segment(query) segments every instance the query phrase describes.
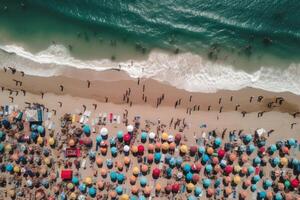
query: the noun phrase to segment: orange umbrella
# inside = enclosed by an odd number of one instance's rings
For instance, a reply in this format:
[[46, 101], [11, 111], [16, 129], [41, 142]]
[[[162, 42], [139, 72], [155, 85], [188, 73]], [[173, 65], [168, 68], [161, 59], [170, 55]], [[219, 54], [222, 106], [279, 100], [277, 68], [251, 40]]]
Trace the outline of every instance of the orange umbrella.
[[109, 193], [109, 196], [113, 199], [115, 199], [117, 195], [117, 193], [113, 190], [112, 189]]
[[247, 167], [242, 167], [241, 172], [243, 174], [247, 174], [248, 170]]
[[[122, 171], [123, 169], [123, 164], [121, 162], [117, 162], [117, 167], [119, 171]], [[124, 161], [125, 163], [125, 159], [124, 157]]]
[[103, 162], [103, 160], [99, 157], [96, 158], [96, 163], [99, 167], [102, 166]]
[[235, 153], [231, 153], [229, 156], [229, 160], [232, 162], [234, 162], [236, 160], [237, 156]]
[[97, 185], [98, 189], [102, 190], [104, 187], [104, 182], [100, 180], [100, 181], [97, 182]]
[[212, 188], [208, 188], [207, 190], [207, 194], [208, 196], [212, 196], [214, 193], [214, 189]]
[[141, 171], [144, 173], [148, 171], [148, 166], [143, 164], [141, 168]]
[[136, 183], [136, 178], [137, 180], [136, 176], [132, 175], [130, 178], [130, 184], [133, 185]]
[[101, 168], [100, 171], [101, 176], [103, 177], [107, 176], [107, 170], [105, 168]]
[[245, 191], [241, 191], [239, 194], [240, 198], [242, 199], [246, 199], [247, 195], [247, 192]]
[[226, 176], [225, 178], [224, 176], [224, 181], [228, 186], [229, 182], [230, 184], [232, 180], [230, 176]]
[[245, 154], [243, 154], [241, 158], [241, 162], [242, 160], [241, 164], [247, 163], [248, 161], [248, 156]]
[[175, 150], [176, 146], [177, 145], [173, 142], [169, 144], [169, 149], [171, 150]]
[[169, 143], [165, 142], [164, 142], [161, 147], [163, 151], [165, 151], [169, 150]]
[[156, 151], [160, 151], [161, 147], [161, 143], [157, 142], [155, 145], [155, 149]]
[[218, 157], [213, 157], [212, 160], [212, 162], [214, 165], [219, 163], [219, 161]]
[[251, 180], [248, 179], [244, 181], [244, 185], [247, 187], [249, 187], [251, 184]]
[[137, 153], [138, 151], [138, 147], [136, 146], [132, 146], [131, 149], [132, 153]]
[[217, 173], [219, 173], [221, 171], [221, 167], [219, 165], [215, 165], [214, 167], [214, 171]]
[[68, 143], [70, 147], [76, 146], [75, 145], [75, 140], [74, 139], [70, 139]]
[[225, 191], [226, 196], [229, 196], [232, 192], [232, 191], [231, 187], [227, 187], [226, 186]]
[[149, 152], [153, 152], [154, 150], [154, 145], [153, 144], [149, 144], [148, 146], [148, 150]]
[[151, 188], [148, 186], [147, 185], [144, 189], [144, 194], [148, 196], [148, 194], [149, 196], [151, 192]]
[[132, 194], [138, 194], [139, 190], [139, 187], [135, 185], [136, 186], [132, 186], [131, 190]]
[[160, 192], [162, 188], [160, 184], [158, 182], [155, 187], [155, 190], [158, 192]]
[[207, 147], [206, 152], [207, 150], [207, 154], [212, 155], [214, 151], [212, 147]]
[[270, 191], [268, 191], [267, 194], [267, 198], [268, 200], [272, 200], [273, 198], [273, 193]]
[[283, 145], [282, 149], [281, 149], [284, 154], [288, 154], [289, 152], [289, 151], [288, 147], [284, 146]]
[[101, 154], [106, 154], [107, 152], [107, 148], [105, 147], [101, 147], [100, 150]]
[[129, 157], [125, 156], [127, 157], [124, 157], [124, 161], [125, 165], [129, 165], [131, 161]]

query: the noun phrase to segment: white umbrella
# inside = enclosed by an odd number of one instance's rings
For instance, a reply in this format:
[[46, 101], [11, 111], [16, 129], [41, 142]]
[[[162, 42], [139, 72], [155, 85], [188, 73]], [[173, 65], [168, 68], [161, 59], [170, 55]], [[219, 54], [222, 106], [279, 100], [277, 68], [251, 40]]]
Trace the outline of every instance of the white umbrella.
[[26, 183], [27, 186], [30, 187], [32, 186], [32, 181], [31, 180], [27, 180]]
[[149, 134], [149, 138], [152, 139], [154, 139], [156, 134], [154, 132], [150, 132]]
[[184, 175], [180, 172], [178, 172], [177, 177], [179, 179], [181, 179], [183, 176]]
[[130, 132], [132, 132], [134, 128], [132, 125], [128, 125], [127, 127], [127, 131]]
[[255, 131], [257, 132], [257, 133], [259, 137], [260, 137], [267, 132], [266, 131], [266, 130], [262, 128], [259, 129]]
[[173, 142], [174, 140], [174, 136], [173, 135], [169, 135], [168, 138], [168, 142]]
[[78, 198], [78, 200], [85, 200], [86, 199], [85, 195], [79, 195]]
[[107, 136], [108, 134], [108, 129], [104, 127], [102, 128], [101, 128], [100, 132], [101, 136]]
[[123, 148], [123, 149], [125, 152], [129, 152], [130, 148], [128, 145], [125, 145]]

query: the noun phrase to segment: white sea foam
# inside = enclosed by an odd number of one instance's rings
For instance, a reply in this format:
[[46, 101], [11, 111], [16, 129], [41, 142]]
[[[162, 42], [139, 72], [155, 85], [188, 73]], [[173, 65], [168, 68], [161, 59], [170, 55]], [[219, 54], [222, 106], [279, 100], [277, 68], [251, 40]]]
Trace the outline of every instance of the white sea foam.
[[[156, 80], [166, 82], [178, 88], [185, 89], [189, 91], [200, 92], [214, 92], [221, 89], [230, 90], [238, 90], [247, 87], [258, 88], [275, 92], [280, 92], [289, 91], [294, 93], [300, 95], [300, 64], [291, 64], [288, 68], [282, 69], [262, 66], [260, 69], [252, 73], [248, 73], [244, 71], [234, 69], [232, 66], [210, 62], [204, 59], [200, 56], [189, 53], [185, 53], [177, 55], [171, 55], [157, 51], [152, 51], [147, 59], [142, 61], [133, 61], [129, 60], [125, 62], [113, 62], [109, 59], [95, 60], [90, 60], [86, 61], [77, 59], [71, 56], [67, 49], [61, 45], [52, 45], [47, 49], [38, 53], [34, 54], [27, 51], [21, 47], [13, 45], [0, 45], [3, 50], [10, 53], [14, 53], [22, 59], [28, 60], [35, 63], [34, 65], [14, 63], [15, 67], [29, 74], [41, 76], [51, 76], [61, 74], [61, 66], [73, 67], [83, 69], [91, 69], [101, 71], [108, 69], [121, 67], [121, 69], [126, 71], [131, 77], [139, 77], [152, 78]], [[3, 57], [2, 55], [0, 64], [12, 64], [13, 60], [10, 56]], [[35, 65], [38, 63], [42, 65]]]

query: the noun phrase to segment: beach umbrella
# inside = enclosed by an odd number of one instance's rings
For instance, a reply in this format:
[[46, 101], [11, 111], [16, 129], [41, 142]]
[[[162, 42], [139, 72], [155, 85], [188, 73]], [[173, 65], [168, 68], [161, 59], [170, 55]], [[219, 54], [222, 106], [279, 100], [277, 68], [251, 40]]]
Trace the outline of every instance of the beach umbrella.
[[147, 162], [150, 163], [152, 163], [154, 159], [154, 155], [152, 154], [148, 154], [147, 158]]
[[110, 175], [110, 178], [112, 182], [115, 182], [117, 179], [117, 175], [118, 175], [115, 171], [111, 171], [109, 175]]
[[91, 159], [95, 159], [96, 155], [96, 152], [92, 150], [90, 150], [88, 155], [89, 155], [90, 160]]
[[132, 175], [129, 180], [131, 185], [134, 185], [136, 182], [136, 178], [137, 180], [136, 176]]
[[280, 163], [280, 158], [278, 157], [276, 157], [272, 159], [272, 164], [276, 166]]
[[280, 163], [282, 166], [286, 166], [288, 163], [288, 159], [286, 157], [282, 157], [280, 161]]
[[161, 186], [159, 183], [156, 183], [155, 190], [156, 192], [160, 192], [162, 187]]
[[211, 184], [211, 180], [207, 178], [206, 177], [203, 181], [203, 186], [204, 188], [208, 188]]
[[273, 198], [273, 193], [270, 191], [268, 191], [267, 194], [267, 198], [268, 200], [272, 200]]
[[161, 143], [157, 142], [155, 145], [155, 149], [156, 151], [160, 151], [161, 149]]
[[127, 194], [123, 194], [122, 196], [121, 194], [120, 200], [129, 200], [129, 196]]
[[108, 129], [106, 127], [102, 127], [100, 130], [100, 135], [103, 137], [107, 137], [108, 133]]
[[187, 191], [190, 192], [195, 188], [193, 187], [195, 187], [193, 183], [188, 183], [186, 187]]
[[225, 190], [225, 195], [228, 196], [232, 193], [232, 191], [231, 187], [226, 187]]
[[82, 182], [79, 186], [79, 190], [82, 192], [85, 192], [86, 190], [86, 185], [83, 183]]
[[187, 173], [191, 171], [191, 165], [189, 163], [186, 163], [185, 165], [184, 163], [183, 170], [186, 174]]
[[252, 141], [252, 135], [248, 134], [244, 137], [244, 140], [243, 138], [244, 143], [248, 143]]
[[247, 195], [247, 192], [245, 191], [240, 191], [239, 195], [239, 199], [243, 200], [246, 199]]
[[94, 187], [90, 187], [88, 191], [90, 196], [93, 197], [97, 196], [96, 195], [96, 189]]
[[210, 158], [207, 154], [203, 154], [202, 158], [202, 162], [205, 163], [207, 163], [210, 159]]
[[180, 148], [180, 153], [185, 154], [187, 153], [188, 149], [186, 145], [181, 145]]
[[147, 140], [148, 134], [146, 132], [142, 132], [141, 135], [141, 140], [143, 141]]
[[92, 139], [89, 137], [84, 137], [82, 140], [83, 144], [87, 146], [91, 146], [92, 144]]
[[213, 169], [212, 165], [209, 164], [205, 166], [205, 172], [207, 173], [211, 173]]
[[99, 157], [96, 158], [96, 163], [98, 166], [102, 166], [103, 164], [103, 160]]
[[153, 140], [155, 138], [156, 134], [154, 132], [150, 132], [149, 135], [149, 139]]
[[157, 152], [155, 152], [154, 157], [155, 162], [159, 162], [161, 159], [161, 153]]
[[138, 147], [134, 145], [131, 147], [131, 151], [134, 155], [135, 154], [138, 152]]
[[90, 128], [91, 127], [87, 124], [86, 123], [83, 127], [83, 130], [84, 134], [89, 135], [91, 131]]
[[131, 133], [131, 131], [132, 133], [134, 129], [133, 125], [128, 125], [127, 127], [127, 131]]
[[168, 194], [171, 192], [172, 188], [172, 186], [168, 184], [165, 188], [165, 192]]
[[282, 200], [283, 198], [281, 194], [282, 193], [277, 192], [275, 195], [275, 198], [273, 199], [278, 200]]
[[111, 190], [110, 192], [109, 190], [109, 195], [111, 198], [112, 199], [116, 199], [117, 195], [117, 192], [113, 190]]
[[218, 157], [212, 157], [211, 161], [212, 159], [212, 164], [216, 165], [217, 163], [218, 165], [219, 161]]
[[264, 187], [267, 188], [271, 187], [272, 185], [272, 181], [268, 179], [264, 181]]
[[71, 182], [67, 184], [67, 188], [70, 190], [73, 190], [74, 188], [73, 182], [72, 184]]
[[236, 175], [235, 175], [233, 179], [233, 181], [237, 186], [239, 184], [241, 180], [240, 176]]
[[139, 154], [143, 154], [144, 152], [144, 146], [142, 145], [138, 145], [138, 152]]
[[176, 143], [172, 142], [169, 144], [169, 149], [172, 151], [174, 151], [176, 147]]
[[10, 164], [7, 164], [5, 168], [7, 172], [12, 172], [14, 168], [12, 164], [8, 163]]
[[177, 183], [176, 183], [172, 185], [172, 192], [174, 193], [178, 193], [180, 188], [180, 185]]
[[118, 195], [121, 195], [123, 192], [123, 187], [120, 185], [118, 185], [115, 190]]
[[37, 141], [37, 142], [39, 145], [43, 144], [44, 141], [42, 137], [40, 136], [38, 136]]
[[78, 185], [79, 183], [79, 178], [75, 176], [72, 177], [72, 182], [74, 185]]
[[4, 150], [4, 146], [1, 142], [0, 144], [0, 152], [3, 152]]
[[255, 146], [253, 144], [249, 144], [251, 145], [247, 146], [247, 150], [246, 150], [248, 154], [254, 153], [252, 152], [255, 150]]
[[168, 133], [164, 132], [163, 132], [161, 136], [162, 141], [167, 141], [168, 139]]
[[132, 171], [134, 175], [138, 176], [137, 175], [141, 172], [140, 171], [138, 167], [134, 167]]
[[155, 168], [152, 170], [152, 174], [153, 178], [157, 179], [158, 178], [159, 178], [161, 172], [159, 168], [155, 167], [157, 168]]
[[174, 157], [171, 157], [171, 159], [169, 161], [170, 168], [171, 166], [172, 168], [175, 167], [176, 163], [176, 159]]
[[11, 124], [7, 119], [3, 119], [2, 121], [2, 125], [3, 125], [5, 129], [10, 129], [11, 128]]
[[178, 132], [175, 136], [175, 142], [178, 144], [181, 140], [181, 134], [179, 133]]
[[207, 190], [207, 194], [210, 198], [215, 192], [213, 188], [212, 188], [208, 188]]
[[155, 147], [154, 146], [154, 145], [150, 143], [149, 145], [148, 143], [148, 152], [152, 153], [153, 152]]
[[241, 170], [242, 169], [240, 165], [235, 165], [234, 167], [234, 171], [235, 173], [239, 173]]
[[76, 200], [77, 198], [77, 196], [75, 192], [72, 192], [70, 195], [70, 199], [72, 200]]
[[107, 175], [107, 170], [105, 168], [101, 168], [100, 171], [100, 173], [102, 177], [106, 177]]
[[233, 169], [234, 168], [230, 165], [227, 165], [224, 170], [224, 171], [227, 175], [231, 173], [232, 173]]
[[134, 185], [136, 186], [132, 186], [131, 190], [132, 194], [138, 194], [139, 190], [138, 186]]
[[125, 143], [129, 143], [131, 139], [131, 135], [128, 133], [126, 133], [123, 137], [123, 139]]
[[247, 179], [246, 179], [243, 184], [245, 187], [249, 187], [251, 184], [251, 180]]
[[256, 176], [253, 176], [252, 180], [255, 184], [256, 183], [260, 180], [260, 176], [259, 175], [254, 175]]
[[5, 133], [2, 131], [0, 131], [0, 140], [4, 140], [5, 138]]
[[294, 146], [296, 144], [296, 140], [292, 138], [288, 139], [288, 145], [290, 146]]
[[146, 173], [148, 170], [149, 169], [147, 165], [143, 164], [141, 167], [141, 169], [142, 173]]
[[195, 186], [194, 194], [197, 198], [198, 197], [202, 194], [202, 189], [201, 188], [197, 186], [196, 188]]
[[234, 162], [235, 161], [237, 157], [236, 153], [231, 153], [229, 156], [229, 160], [232, 162]]
[[254, 173], [255, 170], [253, 166], [249, 166], [247, 170], [247, 172], [249, 175], [253, 173]]
[[225, 154], [225, 150], [221, 149], [219, 149], [218, 152], [218, 157], [223, 158]]
[[112, 147], [111, 150], [112, 155], [116, 155], [118, 151], [119, 150], [115, 147]]
[[192, 177], [193, 184], [194, 182], [195, 184], [199, 181], [200, 177], [198, 174], [193, 174]]
[[55, 144], [55, 139], [52, 137], [51, 136], [48, 140], [49, 145], [52, 146]]
[[190, 182], [192, 180], [193, 174], [190, 172], [187, 173], [185, 179], [186, 177], [186, 182]]
[[284, 183], [285, 188], [289, 188], [291, 185], [290, 181], [289, 180], [285, 180]]
[[100, 180], [97, 182], [97, 185], [98, 189], [103, 190], [104, 188], [104, 182]]
[[299, 185], [299, 180], [295, 178], [293, 180], [292, 178], [291, 185], [293, 188], [297, 188]]
[[101, 135], [97, 135], [96, 138], [97, 145], [98, 143], [99, 145], [102, 141], [102, 136]]
[[190, 149], [190, 154], [193, 155], [197, 152], [198, 148], [197, 146], [191, 146]]
[[91, 177], [87, 177], [84, 179], [84, 183], [89, 186], [92, 184], [92, 178]]
[[[148, 186], [147, 185], [144, 189], [144, 191], [143, 191], [146, 196], [149, 196], [151, 192], [151, 188]], [[146, 200], [146, 198], [144, 199]]]
[[175, 140], [173, 135], [168, 135], [168, 140], [166, 140], [170, 143], [175, 141], [173, 140]]
[[176, 165], [180, 166], [181, 165], [183, 161], [182, 157], [177, 157], [176, 160]]
[[125, 179], [125, 176], [123, 174], [119, 173], [117, 173], [117, 177], [118, 183], [123, 183]]
[[256, 191], [257, 187], [256, 185], [251, 185], [251, 188], [250, 188], [252, 192]]
[[110, 146], [115, 146], [116, 144], [116, 142], [115, 137], [111, 137], [113, 138], [110, 138], [109, 142], [110, 140]]
[[261, 160], [259, 156], [256, 156], [253, 161], [253, 162], [255, 165], [259, 165], [261, 162]]
[[269, 149], [270, 153], [274, 153], [277, 149], [276, 145], [274, 144], [272, 144]]
[[125, 165], [129, 165], [131, 161], [131, 159], [130, 158], [126, 156], [125, 158], [124, 156], [124, 163]]
[[277, 185], [278, 190], [283, 191], [285, 186], [284, 185], [283, 183], [279, 182]]
[[256, 194], [258, 194], [258, 198], [261, 199], [265, 199], [267, 195], [266, 191], [261, 191]]
[[123, 138], [123, 134], [124, 136], [123, 131], [122, 132], [121, 130], [117, 132], [117, 136], [118, 140], [122, 140]]
[[213, 148], [211, 147], [207, 147], [206, 151], [208, 155], [212, 155], [214, 152]]
[[214, 144], [217, 148], [218, 147], [222, 144], [222, 139], [218, 137], [214, 140]]

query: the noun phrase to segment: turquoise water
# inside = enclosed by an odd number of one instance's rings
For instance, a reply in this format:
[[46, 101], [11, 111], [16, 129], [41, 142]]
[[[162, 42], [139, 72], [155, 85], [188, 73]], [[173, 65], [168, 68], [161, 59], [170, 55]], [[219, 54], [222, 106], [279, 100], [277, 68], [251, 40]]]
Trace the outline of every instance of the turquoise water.
[[[173, 52], [191, 52], [203, 55], [212, 60], [225, 60], [239, 64], [247, 62], [251, 68], [263, 64], [272, 65], [279, 62], [282, 67], [285, 63], [298, 62], [300, 49], [300, 0], [267, 0], [251, 1], [245, 0], [241, 1], [233, 0], [166, 0], [162, 1], [152, 0], [101, 0], [49, 0], [45, 1], [37, 0], [26, 0], [22, 1], [10, 0], [3, 0], [0, 8], [1, 43], [18, 43], [34, 52], [45, 49], [53, 43], [61, 43], [68, 47], [74, 55], [80, 58], [94, 58], [105, 57], [115, 59], [129, 58], [133, 56], [142, 56], [148, 53], [153, 48], [167, 49]], [[237, 61], [237, 57], [244, 61]]]

